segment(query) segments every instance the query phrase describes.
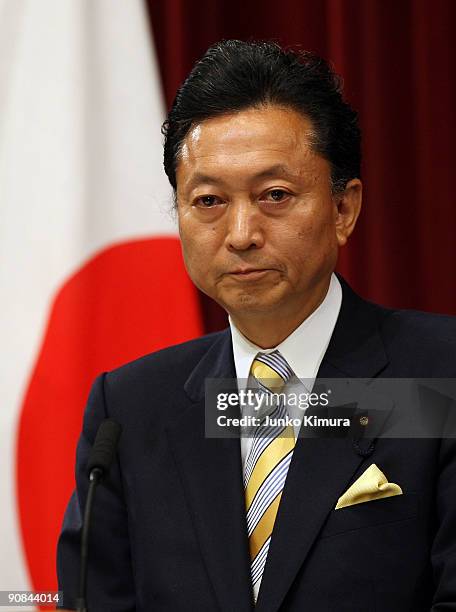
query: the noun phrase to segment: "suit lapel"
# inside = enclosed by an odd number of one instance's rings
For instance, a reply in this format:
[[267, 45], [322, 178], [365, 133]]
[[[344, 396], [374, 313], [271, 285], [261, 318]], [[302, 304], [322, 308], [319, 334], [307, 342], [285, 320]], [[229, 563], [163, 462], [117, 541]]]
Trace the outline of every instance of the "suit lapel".
[[[250, 570], [240, 447], [239, 439], [211, 439], [205, 437], [204, 383], [206, 378], [235, 378], [235, 372], [230, 331], [221, 334], [191, 374], [185, 386], [190, 401], [188, 407], [167, 433], [186, 494], [206, 568], [221, 610], [245, 612], [252, 610]], [[297, 441], [275, 524], [274, 531], [255, 612], [277, 612], [329, 514], [369, 451], [371, 440], [361, 440], [356, 447], [352, 439], [303, 437]], [[379, 319], [382, 315], [381, 309], [362, 301], [341, 278], [343, 292], [342, 307], [328, 348], [319, 370], [318, 378], [357, 377], [371, 378], [379, 375], [388, 363], [379, 331]], [[388, 415], [386, 410], [377, 424], [379, 428]]]
[[[275, 612], [279, 609], [299, 570], [310, 554], [311, 548], [328, 515], [334, 508], [339, 497], [347, 487], [351, 479], [365, 457], [372, 449], [370, 440], [354, 441], [352, 437], [336, 438], [318, 438], [307, 435], [298, 439], [290, 466], [275, 525], [255, 612]], [[388, 363], [379, 332], [379, 318], [380, 309], [365, 302], [353, 293], [346, 283], [340, 278], [343, 290], [342, 307], [327, 351], [320, 367], [317, 378], [363, 377], [369, 378], [379, 375]], [[376, 431], [380, 429], [390, 411], [386, 410], [377, 418]]]
[[228, 330], [223, 333], [196, 367], [184, 387], [191, 400], [189, 408], [167, 432], [171, 447], [180, 473], [208, 574], [221, 610], [245, 612], [252, 610], [248, 542], [247, 538], [240, 444], [239, 438], [227, 439], [213, 439], [205, 437], [205, 425], [204, 384], [206, 378], [235, 378], [235, 371], [230, 334]]

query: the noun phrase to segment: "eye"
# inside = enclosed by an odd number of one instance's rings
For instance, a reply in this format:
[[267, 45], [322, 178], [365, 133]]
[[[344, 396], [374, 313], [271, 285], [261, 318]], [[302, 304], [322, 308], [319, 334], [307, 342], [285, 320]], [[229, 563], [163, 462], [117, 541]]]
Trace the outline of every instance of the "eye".
[[263, 199], [270, 203], [279, 203], [285, 200], [292, 195], [289, 192], [282, 189], [272, 189], [265, 193], [262, 199]]
[[219, 197], [212, 195], [203, 195], [195, 199], [194, 204], [195, 205], [200, 207], [201, 208], [210, 208], [218, 204], [222, 203], [222, 201]]

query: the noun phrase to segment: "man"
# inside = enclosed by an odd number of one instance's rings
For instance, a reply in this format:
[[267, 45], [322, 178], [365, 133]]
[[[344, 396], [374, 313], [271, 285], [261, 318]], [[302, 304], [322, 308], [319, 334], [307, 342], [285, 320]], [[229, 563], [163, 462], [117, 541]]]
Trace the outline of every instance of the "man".
[[[105, 485], [99, 490], [94, 512], [88, 580], [89, 608], [98, 611], [248, 611], [270, 612], [285, 611], [436, 611], [456, 610], [456, 446], [451, 439], [410, 439], [301, 436], [303, 411], [291, 427], [272, 428], [268, 437], [257, 435], [258, 428], [243, 438], [205, 437], [205, 380], [234, 378], [256, 384], [265, 397], [306, 381], [309, 389], [321, 378], [455, 377], [456, 324], [453, 318], [392, 310], [363, 301], [334, 273], [339, 247], [345, 245], [356, 224], [361, 205], [360, 136], [355, 112], [342, 99], [339, 81], [324, 61], [310, 54], [295, 55], [272, 44], [226, 41], [207, 50], [179, 91], [165, 126], [165, 168], [174, 190], [180, 235], [187, 269], [195, 284], [228, 311], [231, 328], [145, 357], [98, 378], [90, 395], [77, 455], [77, 488], [66, 514], [58, 552], [59, 585], [67, 608], [74, 607], [78, 573], [81, 518], [87, 494], [86, 462], [99, 424], [109, 416], [123, 427], [117, 460]], [[288, 416], [280, 403], [274, 407], [275, 415]], [[378, 424], [379, 432], [391, 414], [387, 410]]]

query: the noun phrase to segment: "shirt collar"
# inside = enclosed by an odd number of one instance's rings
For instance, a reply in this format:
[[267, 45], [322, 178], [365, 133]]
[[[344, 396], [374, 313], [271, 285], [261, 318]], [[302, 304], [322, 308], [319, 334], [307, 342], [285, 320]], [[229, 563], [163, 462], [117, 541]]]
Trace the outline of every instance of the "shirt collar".
[[304, 379], [315, 379], [319, 367], [327, 348], [339, 314], [342, 300], [342, 291], [340, 283], [335, 274], [333, 273], [330, 280], [330, 284], [325, 298], [315, 311], [310, 315], [282, 342], [276, 347], [269, 349], [262, 349], [248, 340], [236, 327], [229, 316], [233, 347], [233, 352], [237, 378], [247, 380], [252, 362], [258, 352], [268, 353], [278, 349], [294, 372], [297, 378]]

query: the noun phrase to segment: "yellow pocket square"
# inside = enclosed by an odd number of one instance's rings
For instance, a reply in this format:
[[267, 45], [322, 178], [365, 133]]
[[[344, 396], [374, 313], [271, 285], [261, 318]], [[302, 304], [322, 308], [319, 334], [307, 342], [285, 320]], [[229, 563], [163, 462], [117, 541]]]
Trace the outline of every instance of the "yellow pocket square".
[[384, 498], [403, 494], [401, 487], [394, 483], [389, 483], [383, 472], [373, 463], [347, 490], [338, 500], [335, 509], [339, 509], [350, 506], [370, 501]]

